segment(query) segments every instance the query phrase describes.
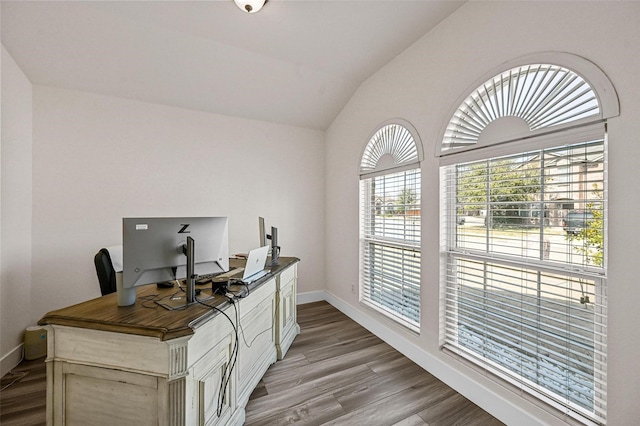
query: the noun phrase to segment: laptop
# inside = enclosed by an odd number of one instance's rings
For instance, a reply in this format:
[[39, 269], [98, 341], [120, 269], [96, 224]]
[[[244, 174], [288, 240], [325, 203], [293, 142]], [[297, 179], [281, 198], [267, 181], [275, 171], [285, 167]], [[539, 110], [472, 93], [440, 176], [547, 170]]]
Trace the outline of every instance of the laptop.
[[253, 282], [265, 276], [269, 272], [265, 268], [267, 258], [270, 246], [266, 245], [249, 251], [245, 267], [233, 269], [228, 276], [231, 279], [239, 279], [248, 284]]

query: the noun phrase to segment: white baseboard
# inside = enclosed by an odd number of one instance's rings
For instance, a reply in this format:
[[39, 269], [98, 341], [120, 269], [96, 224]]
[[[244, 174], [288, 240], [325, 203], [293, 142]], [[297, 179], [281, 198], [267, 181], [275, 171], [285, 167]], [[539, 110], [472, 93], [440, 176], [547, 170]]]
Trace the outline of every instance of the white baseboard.
[[22, 361], [23, 355], [23, 345], [22, 343], [12, 350], [0, 359], [0, 377], [2, 377], [12, 370], [14, 368]]
[[315, 292], [299, 293], [297, 295], [297, 304], [301, 305], [304, 304], [327, 300], [327, 293], [324, 291], [313, 291]]

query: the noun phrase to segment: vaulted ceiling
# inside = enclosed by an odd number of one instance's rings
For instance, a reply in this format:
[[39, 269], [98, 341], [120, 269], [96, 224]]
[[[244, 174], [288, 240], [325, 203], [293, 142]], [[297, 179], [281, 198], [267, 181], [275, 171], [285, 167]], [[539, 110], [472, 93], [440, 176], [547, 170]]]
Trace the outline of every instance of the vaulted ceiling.
[[362, 82], [446, 18], [464, 3], [459, 1], [412, 0], [292, 1], [269, 0], [262, 10], [254, 14], [243, 13], [232, 0], [198, 1], [1, 1], [1, 42], [33, 84], [78, 90], [234, 116], [323, 130], [328, 127]]

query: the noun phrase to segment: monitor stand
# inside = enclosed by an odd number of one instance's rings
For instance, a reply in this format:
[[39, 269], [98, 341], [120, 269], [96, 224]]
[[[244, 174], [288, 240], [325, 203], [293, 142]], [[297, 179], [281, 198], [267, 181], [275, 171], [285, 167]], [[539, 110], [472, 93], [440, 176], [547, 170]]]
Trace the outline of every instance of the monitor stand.
[[116, 272], [116, 282], [117, 300], [118, 306], [130, 306], [135, 304], [136, 298], [136, 287], [128, 288], [123, 288], [123, 272]]
[[185, 281], [186, 282], [185, 295], [179, 295], [175, 294], [156, 302], [158, 304], [168, 309], [172, 310], [186, 308], [187, 306], [196, 302], [195, 295], [195, 282], [196, 278], [195, 271], [195, 240], [191, 237], [187, 237], [187, 241], [183, 248], [183, 253], [187, 256], [186, 267], [186, 273], [187, 277]]

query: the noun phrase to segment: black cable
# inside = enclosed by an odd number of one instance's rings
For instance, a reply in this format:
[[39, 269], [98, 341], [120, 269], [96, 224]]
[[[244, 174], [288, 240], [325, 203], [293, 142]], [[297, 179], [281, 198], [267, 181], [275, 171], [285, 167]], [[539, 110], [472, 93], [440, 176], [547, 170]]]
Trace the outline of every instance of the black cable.
[[234, 292], [229, 289], [227, 291], [233, 294], [235, 298], [239, 299], [248, 297], [250, 293], [250, 289], [249, 284], [240, 279], [232, 279], [228, 281], [229, 285], [229, 286], [234, 285], [240, 286], [244, 286], [246, 289], [246, 294], [243, 295], [239, 294], [234, 294]]
[[[238, 329], [229, 316], [223, 311], [217, 307], [207, 304], [200, 300], [196, 299], [198, 303], [222, 313], [230, 323], [234, 331], [235, 339], [231, 353], [229, 363], [226, 364], [223, 370], [222, 375], [218, 398], [218, 404], [216, 413], [219, 418], [221, 416], [227, 387], [229, 383], [233, 370], [237, 362], [239, 347]], [[238, 311], [232, 298], [228, 298], [233, 305], [236, 312], [236, 323], [238, 323]]]
[[274, 309], [273, 313], [271, 326], [256, 334], [253, 338], [250, 343], [247, 342], [245, 337], [245, 333], [243, 328], [241, 322], [238, 322], [238, 327], [241, 332], [242, 339], [244, 343], [247, 348], [251, 348], [256, 339], [261, 335], [269, 331], [273, 330], [276, 318], [276, 312]]
[[[140, 296], [137, 298], [142, 300], [141, 305], [143, 307], [149, 309], [154, 309], [158, 307], [157, 301], [158, 301], [162, 299], [159, 294], [151, 294], [149, 295]], [[149, 303], [153, 303], [153, 305], [149, 305]]]
[[246, 295], [242, 296], [242, 298], [248, 297], [250, 292], [249, 284], [243, 281], [240, 281], [240, 284], [245, 286], [246, 290], [247, 290]]
[[[217, 416], [220, 417], [222, 411], [224, 400], [224, 396], [230, 381], [232, 372], [237, 362], [238, 355], [239, 351], [239, 343], [238, 330], [229, 317], [223, 312], [223, 313], [227, 318], [230, 322], [234, 330], [235, 334], [235, 338], [234, 347], [232, 351], [231, 357], [234, 361], [230, 362], [231, 367], [227, 370], [226, 365], [223, 371], [223, 379], [222, 377], [218, 398]], [[234, 302], [233, 298], [229, 297], [225, 295], [233, 306], [236, 314], [236, 324], [238, 324], [238, 312]], [[219, 308], [218, 311], [222, 312]]]

